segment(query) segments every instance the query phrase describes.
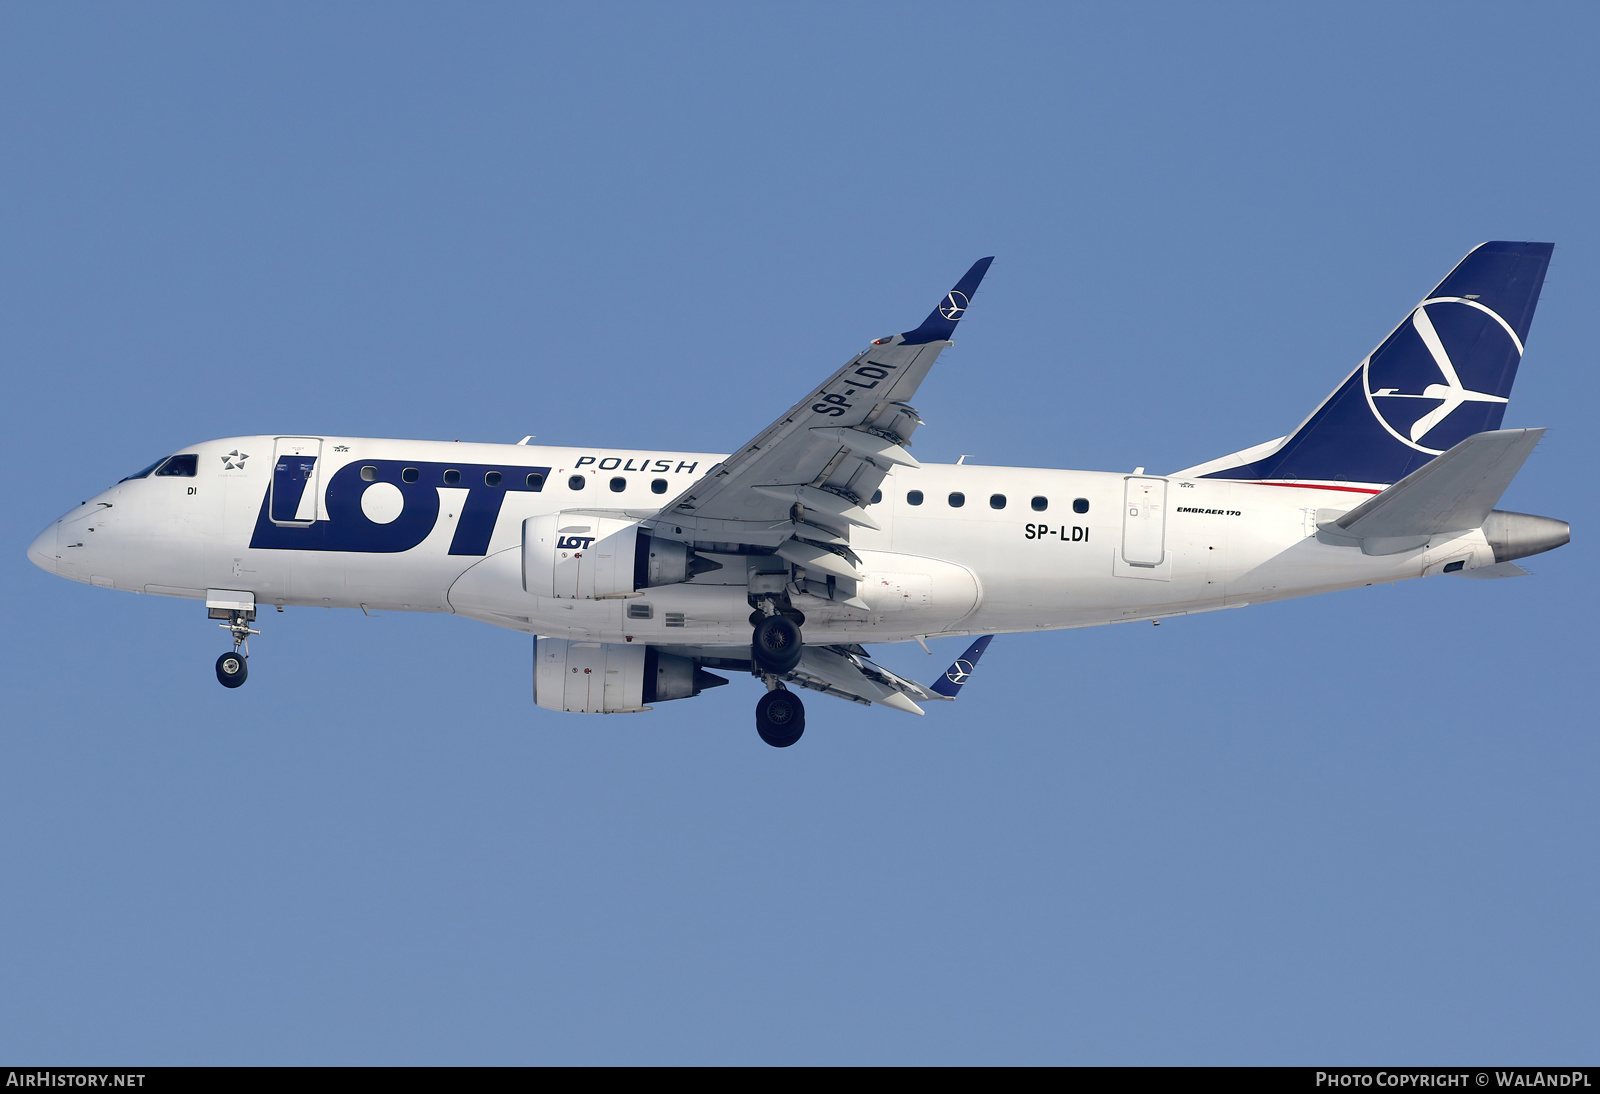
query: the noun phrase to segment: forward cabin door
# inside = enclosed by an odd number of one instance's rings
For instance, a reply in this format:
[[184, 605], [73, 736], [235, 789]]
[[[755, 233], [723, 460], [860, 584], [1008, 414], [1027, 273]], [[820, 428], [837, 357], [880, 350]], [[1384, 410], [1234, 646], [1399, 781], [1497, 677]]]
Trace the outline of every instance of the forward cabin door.
[[1132, 567], [1159, 568], [1166, 559], [1165, 541], [1166, 501], [1167, 482], [1163, 478], [1132, 476], [1126, 479], [1121, 560]]
[[305, 527], [319, 518], [321, 438], [280, 437], [275, 439], [275, 445], [269, 516], [274, 524]]

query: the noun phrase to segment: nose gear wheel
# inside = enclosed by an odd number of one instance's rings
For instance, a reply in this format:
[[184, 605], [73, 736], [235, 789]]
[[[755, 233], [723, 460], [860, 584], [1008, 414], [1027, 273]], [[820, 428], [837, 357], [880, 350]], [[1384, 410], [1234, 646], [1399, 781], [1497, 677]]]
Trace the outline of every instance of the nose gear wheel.
[[225, 687], [232, 689], [240, 687], [248, 677], [248, 636], [261, 634], [249, 626], [250, 618], [243, 611], [231, 613], [229, 622], [217, 624], [231, 633], [234, 643], [233, 651], [219, 656], [215, 668], [218, 681]]

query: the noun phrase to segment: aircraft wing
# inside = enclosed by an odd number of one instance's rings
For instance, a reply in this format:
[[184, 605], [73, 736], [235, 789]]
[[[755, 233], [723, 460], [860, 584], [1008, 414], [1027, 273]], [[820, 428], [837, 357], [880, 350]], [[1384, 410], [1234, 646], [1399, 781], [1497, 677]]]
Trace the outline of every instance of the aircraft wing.
[[[963, 685], [969, 681], [978, 662], [994, 636], [989, 634], [976, 639], [931, 686], [923, 686], [873, 662], [864, 648], [858, 645], [807, 646], [797, 667], [783, 677], [784, 682], [865, 705], [877, 704], [917, 715], [925, 714], [918, 702], [954, 700]], [[656, 646], [660, 652], [693, 658], [699, 666], [748, 672], [751, 666], [747, 650], [714, 646]]]
[[908, 403], [964, 314], [993, 258], [978, 260], [915, 330], [875, 341], [773, 423], [706, 474], [655, 517], [657, 534], [688, 541], [708, 550], [740, 544], [773, 548], [796, 564], [837, 577], [853, 577], [855, 560], [848, 547], [851, 527], [878, 527], [868, 510], [886, 473], [896, 465], [918, 466], [905, 448], [920, 419]]
[[875, 703], [918, 715], [925, 714], [916, 701], [952, 701], [972, 674], [979, 659], [994, 636], [986, 635], [973, 642], [933, 685], [926, 687], [900, 676], [870, 660], [859, 646], [806, 647], [798, 667], [785, 677], [788, 682], [863, 704]]

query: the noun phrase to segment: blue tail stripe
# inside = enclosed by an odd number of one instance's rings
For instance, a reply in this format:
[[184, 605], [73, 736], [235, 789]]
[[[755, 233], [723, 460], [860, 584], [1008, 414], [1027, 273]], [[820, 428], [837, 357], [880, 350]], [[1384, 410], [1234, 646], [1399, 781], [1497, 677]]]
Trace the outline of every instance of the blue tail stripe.
[[1243, 466], [1212, 472], [1208, 478], [1342, 481], [1391, 484], [1472, 434], [1500, 428], [1554, 245], [1500, 241], [1483, 244], [1468, 255], [1293, 435], [1269, 455]]

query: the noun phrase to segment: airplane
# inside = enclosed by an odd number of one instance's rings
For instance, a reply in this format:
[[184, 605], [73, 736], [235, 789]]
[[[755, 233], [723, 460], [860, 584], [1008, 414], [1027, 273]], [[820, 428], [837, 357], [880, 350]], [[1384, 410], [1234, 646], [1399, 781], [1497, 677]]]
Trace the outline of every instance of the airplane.
[[[921, 419], [910, 402], [965, 316], [992, 259], [979, 259], [915, 329], [877, 339], [732, 454], [273, 434], [232, 437], [188, 446], [127, 477], [46, 527], [28, 553], [47, 572], [106, 588], [201, 601], [234, 641], [214, 666], [224, 687], [244, 684], [258, 609], [300, 606], [452, 613], [533, 636], [533, 701], [543, 709], [580, 713], [635, 713], [730, 682], [712, 670], [753, 676], [763, 687], [754, 715], [759, 738], [776, 748], [794, 745], [806, 728], [801, 689], [920, 715], [926, 702], [954, 700], [994, 635], [1154, 620], [1438, 574], [1490, 579], [1527, 573], [1515, 561], [1568, 543], [1566, 522], [1494, 508], [1544, 431], [1500, 428], [1554, 245], [1497, 241], [1475, 247], [1296, 429], [1280, 438], [1168, 474], [920, 463], [909, 452]], [[939, 680], [925, 687], [874, 662], [864, 646], [952, 636], [978, 637]]]

